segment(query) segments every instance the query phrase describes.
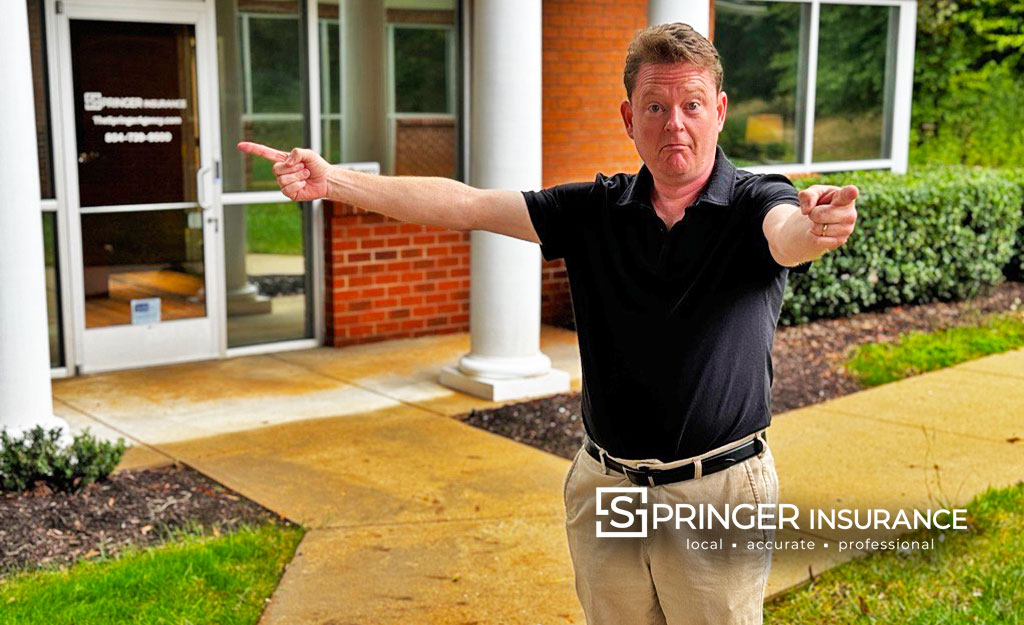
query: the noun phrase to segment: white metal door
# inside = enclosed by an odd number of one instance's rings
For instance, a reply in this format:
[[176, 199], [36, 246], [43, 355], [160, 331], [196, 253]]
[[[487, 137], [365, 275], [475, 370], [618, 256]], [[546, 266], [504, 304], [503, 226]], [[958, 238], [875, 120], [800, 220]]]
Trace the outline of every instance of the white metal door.
[[155, 2], [141, 6], [97, 0], [82, 2], [67, 0], [59, 5], [57, 19], [61, 127], [64, 133], [72, 288], [77, 364], [81, 373], [218, 357], [222, 353], [221, 221], [217, 129], [215, 30], [211, 3]]

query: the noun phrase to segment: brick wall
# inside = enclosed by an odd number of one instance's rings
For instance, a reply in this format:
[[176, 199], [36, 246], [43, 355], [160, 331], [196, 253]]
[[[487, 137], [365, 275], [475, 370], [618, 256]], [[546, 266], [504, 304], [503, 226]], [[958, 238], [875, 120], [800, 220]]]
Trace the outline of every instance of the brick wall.
[[[591, 0], [582, 11], [580, 3], [566, 0], [543, 0], [543, 186], [575, 181], [591, 181], [598, 172], [610, 175], [620, 171], [633, 172], [639, 169], [641, 162], [624, 128], [619, 112], [619, 103], [626, 98], [621, 76], [627, 48], [635, 32], [646, 26], [647, 0]], [[562, 326], [572, 318], [571, 305], [563, 260], [542, 263], [542, 322]]]
[[407, 117], [395, 119], [395, 155], [394, 174], [401, 175], [434, 176], [452, 177], [456, 176], [456, 135], [455, 120], [450, 117]]
[[404, 337], [467, 331], [469, 318], [469, 233], [394, 221], [386, 217], [347, 205], [327, 202], [325, 206], [326, 345], [341, 346]]

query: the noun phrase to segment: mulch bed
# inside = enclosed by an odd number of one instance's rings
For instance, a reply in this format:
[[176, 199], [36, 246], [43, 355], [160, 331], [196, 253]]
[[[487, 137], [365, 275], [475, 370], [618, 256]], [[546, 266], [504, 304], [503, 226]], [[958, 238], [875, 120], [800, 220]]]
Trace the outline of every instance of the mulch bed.
[[191, 469], [183, 466], [170, 466], [157, 469], [119, 472], [106, 479], [89, 485], [75, 493], [53, 492], [44, 483], [37, 483], [35, 489], [19, 493], [0, 493], [0, 578], [15, 571], [31, 568], [65, 565], [77, 560], [116, 555], [129, 546], [147, 546], [163, 542], [173, 530], [184, 529], [215, 534], [232, 530], [242, 524], [261, 524], [281, 520], [278, 516]]
[[[860, 386], [842, 367], [857, 345], [874, 342], [890, 342], [911, 331], [932, 331], [976, 323], [982, 315], [1020, 309], [1024, 300], [1024, 282], [1004, 282], [989, 293], [963, 302], [943, 302], [893, 308], [836, 319], [816, 321], [796, 326], [778, 328], [772, 354], [773, 361], [772, 412], [776, 414], [813, 404], [861, 390]], [[573, 458], [584, 436], [579, 393], [568, 393], [471, 412], [455, 417], [469, 424], [569, 459]]]

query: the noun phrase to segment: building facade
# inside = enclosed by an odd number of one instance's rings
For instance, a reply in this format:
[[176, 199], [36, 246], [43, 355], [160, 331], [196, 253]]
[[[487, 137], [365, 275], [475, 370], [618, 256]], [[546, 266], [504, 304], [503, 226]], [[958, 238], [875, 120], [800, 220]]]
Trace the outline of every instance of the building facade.
[[543, 263], [536, 245], [484, 232], [467, 233], [398, 222], [353, 206], [321, 202], [298, 206], [279, 193], [268, 165], [234, 150], [237, 140], [252, 140], [281, 148], [308, 145], [335, 163], [382, 174], [454, 177], [478, 187], [529, 189], [639, 168], [640, 162], [619, 118], [625, 50], [634, 33], [648, 24], [684, 20], [712, 38], [722, 54], [730, 114], [720, 142], [732, 160], [747, 169], [786, 173], [906, 167], [916, 2], [904, 0], [253, 0], [16, 0], [3, 23], [4, 93], [1, 110], [3, 153], [31, 155], [6, 171], [0, 268], [6, 292], [0, 298], [0, 425], [49, 413], [48, 379], [59, 376], [324, 345], [336, 346], [437, 333], [471, 331], [472, 351], [444, 373], [445, 384], [499, 398], [564, 390], [569, 382], [538, 349], [540, 322], [563, 324], [572, 314], [562, 261]]

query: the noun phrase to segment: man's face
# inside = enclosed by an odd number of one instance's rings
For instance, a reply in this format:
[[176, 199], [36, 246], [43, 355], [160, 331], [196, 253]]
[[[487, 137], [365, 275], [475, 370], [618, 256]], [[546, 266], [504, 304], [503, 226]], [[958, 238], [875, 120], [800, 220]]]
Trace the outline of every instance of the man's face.
[[639, 154], [657, 181], [670, 184], [687, 184], [698, 179], [713, 166], [718, 136], [724, 124], [727, 106], [726, 92], [718, 92], [710, 71], [682, 61], [672, 64], [644, 64], [639, 70], [631, 101], [624, 101], [619, 107], [627, 132], [634, 142]]

